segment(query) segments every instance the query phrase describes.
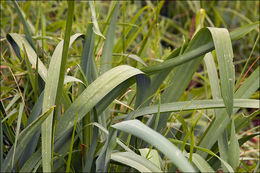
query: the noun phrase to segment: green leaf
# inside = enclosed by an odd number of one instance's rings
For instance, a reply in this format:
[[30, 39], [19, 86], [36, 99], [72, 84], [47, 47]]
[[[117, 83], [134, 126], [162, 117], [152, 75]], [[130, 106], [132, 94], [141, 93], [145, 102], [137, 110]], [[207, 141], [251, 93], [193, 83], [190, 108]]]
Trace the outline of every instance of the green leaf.
[[63, 134], [69, 130], [73, 125], [73, 123], [75, 112], [78, 112], [78, 121], [80, 121], [90, 110], [110, 92], [120, 84], [127, 80], [128, 79], [134, 76], [142, 73], [141, 71], [135, 68], [125, 65], [121, 65], [110, 70], [102, 75], [89, 85], [83, 92], [72, 104], [61, 118], [58, 123], [56, 127], [55, 134], [55, 138], [57, 139], [63, 136]]
[[117, 2], [113, 10], [113, 12], [108, 29], [106, 35], [106, 40], [105, 40], [103, 49], [101, 58], [100, 67], [100, 74], [102, 74], [108, 70], [112, 68], [112, 56], [114, 44], [114, 40], [115, 36], [116, 26], [117, 14], [119, 10], [119, 2]]
[[[46, 81], [47, 75], [47, 69], [39, 58], [37, 58], [37, 54], [36, 53], [25, 38], [22, 35], [14, 33], [11, 33], [7, 34], [7, 39], [8, 41], [11, 45], [15, 52], [17, 56], [21, 58], [20, 51], [20, 50], [24, 50], [25, 47], [28, 58], [32, 66], [36, 67], [37, 65], [37, 59], [38, 61], [38, 71], [43, 80]], [[64, 84], [65, 83], [70, 82], [74, 82], [74, 81], [83, 83], [83, 82], [76, 78], [71, 76], [65, 76]], [[80, 34], [78, 33], [72, 36], [71, 35], [71, 40], [74, 40], [69, 43], [71, 44], [76, 40], [81, 37], [83, 37], [83, 34]], [[61, 52], [61, 48], [59, 48], [60, 50]], [[57, 48], [59, 46], [58, 44]], [[58, 53], [61, 54], [61, 53], [62, 52]], [[61, 44], [60, 42], [59, 44]]]
[[[35, 133], [40, 127], [43, 122], [50, 114], [50, 112], [52, 112], [54, 108], [55, 107], [52, 107], [43, 113], [34, 121], [29, 125], [19, 134], [17, 144], [14, 160], [14, 163], [16, 163], [19, 159], [21, 155]], [[10, 151], [8, 153], [4, 161], [4, 163], [2, 167], [4, 172], [11, 172], [12, 168], [13, 168], [11, 164], [12, 162], [12, 156], [14, 151], [14, 147], [12, 147]]]
[[141, 156], [134, 153], [126, 152], [116, 152], [111, 154], [111, 159], [118, 162], [129, 166], [130, 167], [134, 168], [139, 171], [142, 172], [163, 172], [159, 168], [150, 161]]
[[208, 162], [199, 155], [195, 153], [193, 153], [192, 158], [193, 163], [195, 164], [198, 169], [202, 172], [215, 172], [212, 167], [208, 164]]
[[102, 34], [99, 29], [98, 22], [97, 22], [95, 9], [93, 1], [89, 1], [90, 8], [92, 16], [92, 21], [94, 26], [93, 29], [94, 33], [104, 38], [105, 40], [105, 38]]
[[[166, 112], [171, 112], [184, 110], [207, 109], [220, 108], [224, 108], [225, 106], [223, 102], [223, 100], [193, 100], [189, 101], [182, 101], [169, 103], [161, 104], [160, 107], [160, 111], [161, 113]], [[259, 100], [251, 99], [234, 99], [234, 107], [238, 108], [242, 107], [247, 108], [259, 108]], [[134, 118], [145, 115], [150, 114], [157, 113], [158, 111], [158, 105], [151, 105], [153, 106], [149, 106], [141, 108], [131, 113], [133, 115], [132, 118]]]
[[110, 132], [108, 137], [96, 161], [96, 172], [107, 172], [108, 170], [108, 166], [111, 156], [112, 148], [114, 147], [116, 140], [116, 130], [114, 129]]
[[[42, 111], [45, 111], [51, 106], [57, 105], [57, 111], [59, 111], [60, 99], [62, 94], [66, 68], [66, 64], [68, 55], [69, 45], [74, 41], [73, 38], [70, 42], [70, 37], [72, 26], [73, 17], [74, 11], [74, 1], [68, 1], [68, 10], [66, 26], [65, 35], [64, 41], [61, 41], [54, 51], [49, 67], [46, 80], [43, 102]], [[41, 135], [42, 139], [42, 158], [43, 172], [52, 172], [52, 140], [53, 128], [52, 130], [53, 124], [53, 111], [51, 114], [45, 121], [42, 125]]]
[[147, 66], [147, 64], [138, 56], [134, 54], [129, 54], [119, 53], [115, 53], [112, 55], [120, 56], [124, 56], [128, 58], [130, 58], [136, 61], [145, 66]]
[[228, 148], [228, 161], [230, 165], [231, 165], [234, 170], [236, 170], [236, 169], [239, 165], [240, 153], [240, 149], [238, 140], [236, 136], [235, 128], [234, 119], [232, 119], [231, 126], [231, 131], [230, 142]]
[[210, 27], [208, 28], [211, 33], [213, 40], [216, 52], [219, 68], [221, 87], [221, 91], [222, 97], [224, 101], [228, 115], [231, 116], [231, 115], [233, 111], [233, 101], [234, 89], [235, 75], [233, 63], [233, 53], [231, 41], [229, 34], [230, 33], [226, 30], [228, 29], [220, 28], [212, 28]]
[[[230, 121], [229, 117], [226, 115], [226, 111], [224, 110], [219, 114], [218, 118], [215, 118], [214, 120], [208, 128], [204, 135], [201, 139], [199, 145], [200, 147], [207, 148], [211, 148], [219, 137], [223, 132], [226, 128], [228, 124]], [[259, 70], [259, 66], [245, 81], [241, 87], [237, 90], [234, 96], [235, 100], [239, 98], [239, 99], [243, 99], [248, 98], [258, 89], [260, 84], [259, 83], [260, 77]], [[239, 109], [240, 108], [234, 108], [232, 113], [236, 113]], [[201, 153], [204, 156], [202, 157], [206, 157], [207, 156], [203, 153]], [[199, 155], [200, 152], [198, 152]]]
[[149, 148], [141, 148], [143, 149], [139, 149], [141, 156], [145, 157], [146, 158], [150, 161], [160, 169], [161, 169], [161, 159], [157, 151], [157, 150]]
[[188, 172], [195, 172], [194, 168], [193, 168], [185, 157], [179, 149], [168, 141], [165, 137], [150, 128], [142, 123], [138, 120], [127, 120], [129, 121], [124, 121], [111, 126], [112, 127], [126, 132], [136, 136], [140, 138], [154, 146], [169, 158], [181, 171]]
[[28, 23], [26, 21], [23, 13], [16, 1], [12, 1], [16, 9], [16, 11], [17, 11], [21, 21], [22, 21], [23, 26], [25, 33], [26, 38], [30, 44], [33, 48], [35, 51], [36, 49], [36, 48], [33, 42], [31, 32], [28, 26]]
[[23, 116], [24, 104], [22, 103], [20, 103], [19, 110], [17, 125], [16, 129], [15, 142], [13, 146], [14, 146], [14, 150], [12, 160], [12, 167], [14, 167], [14, 158], [15, 156], [17, 143], [20, 130], [21, 124], [22, 114]]

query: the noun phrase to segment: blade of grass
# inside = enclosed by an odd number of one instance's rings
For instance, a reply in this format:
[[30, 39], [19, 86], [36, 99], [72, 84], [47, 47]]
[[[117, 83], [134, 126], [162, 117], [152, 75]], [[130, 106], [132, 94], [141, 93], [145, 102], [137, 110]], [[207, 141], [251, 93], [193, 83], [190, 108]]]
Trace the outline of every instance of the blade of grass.
[[115, 144], [116, 140], [116, 130], [114, 129], [110, 132], [108, 137], [96, 161], [96, 172], [107, 172], [108, 168], [108, 166], [111, 156], [112, 149]]
[[116, 27], [117, 16], [119, 9], [119, 2], [117, 2], [114, 7], [112, 16], [110, 20], [110, 22], [106, 35], [106, 40], [105, 40], [103, 49], [101, 58], [100, 67], [100, 74], [102, 74], [112, 68], [112, 56], [114, 44], [114, 42]]
[[[27, 145], [35, 133], [40, 127], [45, 119], [49, 116], [50, 112], [52, 112], [54, 108], [55, 107], [52, 107], [43, 113], [34, 121], [29, 125], [22, 131], [21, 132], [18, 137], [16, 150], [14, 160], [14, 162], [15, 164], [20, 157]], [[12, 158], [14, 151], [14, 147], [12, 147], [10, 151], [8, 153], [4, 160], [3, 169], [1, 169], [5, 172], [11, 172], [11, 171], [13, 168], [11, 164], [12, 162]]]
[[136, 136], [153, 145], [157, 148], [171, 160], [181, 171], [188, 172], [195, 172], [194, 168], [191, 165], [187, 160], [179, 149], [168, 141], [168, 140], [157, 132], [148, 127], [142, 123], [138, 120], [127, 120], [129, 121], [124, 121], [111, 126], [113, 127], [113, 128], [124, 131], [131, 134]]
[[[22, 36], [18, 34], [14, 33], [9, 33], [11, 34], [7, 34], [7, 39], [8, 41], [12, 46], [17, 56], [21, 59], [22, 59], [21, 57], [20, 50], [23, 50], [23, 47], [25, 47], [29, 60], [32, 65], [33, 66], [37, 68], [38, 66], [38, 71], [43, 80], [46, 81], [47, 75], [47, 70], [46, 68], [40, 59], [38, 58], [36, 53], [29, 44], [27, 40]], [[76, 40], [79, 38], [83, 37], [83, 34], [78, 34], [80, 33], [72, 35], [70, 41], [71, 39], [70, 45]], [[78, 81], [78, 80], [71, 76], [67, 78], [69, 78], [70, 79], [66, 79], [67, 77], [66, 75], [64, 82], [65, 80], [65, 82]], [[60, 45], [56, 46], [59, 47], [63, 47]], [[59, 52], [61, 49], [62, 48], [59, 48]], [[37, 66], [37, 62], [38, 60], [38, 64]], [[70, 80], [73, 79], [75, 80]], [[59, 54], [61, 54], [60, 52]]]
[[[218, 138], [220, 134], [222, 134], [224, 130], [230, 121], [229, 117], [227, 116], [225, 111], [222, 111], [218, 118], [215, 119], [210, 125], [204, 135], [201, 139], [199, 145], [200, 146], [204, 148], [211, 148], [214, 144]], [[259, 87], [259, 76], [260, 78], [259, 70], [259, 66], [245, 81], [241, 87], [237, 90], [234, 96], [235, 100], [238, 98], [242, 99], [249, 98]], [[238, 108], [234, 108], [233, 113], [237, 112], [238, 110]], [[206, 157], [206, 155], [202, 153], [198, 153], [199, 155], [203, 154], [203, 157]]]
[[[179, 111], [183, 110], [191, 110], [198, 109], [196, 110], [203, 109], [223, 108], [225, 107], [223, 100], [193, 100], [191, 101], [184, 101], [174, 102], [162, 104], [160, 106], [160, 113], [169, 112]], [[234, 107], [237, 108], [243, 107], [246, 108], [259, 108], [259, 101], [255, 99], [234, 99]], [[150, 114], [157, 113], [158, 111], [158, 106], [160, 105], [153, 105], [145, 107], [139, 109], [132, 113], [132, 118], [134, 118], [145, 115]]]
[[55, 137], [57, 139], [61, 137], [68, 130], [73, 126], [73, 114], [71, 114], [77, 110], [79, 111], [78, 120], [79, 121], [102, 99], [117, 86], [128, 79], [134, 76], [142, 73], [141, 71], [132, 67], [125, 65], [121, 65], [110, 70], [98, 78], [87, 87], [83, 92], [72, 104], [65, 113], [64, 115], [59, 121], [56, 128]]
[[[210, 84], [212, 95], [213, 99], [221, 99], [221, 94], [217, 72], [216, 66], [212, 55], [211, 53], [207, 53], [204, 58], [205, 64], [207, 68]], [[226, 135], [226, 131], [224, 131], [222, 135], [219, 137], [218, 142], [218, 146], [220, 154], [220, 156], [223, 160], [228, 161], [228, 140]], [[222, 110], [220, 109], [215, 109], [215, 115], [217, 119]], [[224, 171], [227, 171], [227, 169], [223, 163], [221, 163]]]
[[36, 48], [34, 43], [33, 42], [31, 32], [28, 26], [28, 23], [26, 21], [23, 13], [16, 1], [12, 1], [15, 7], [17, 12], [18, 12], [19, 17], [22, 22], [25, 33], [26, 39], [27, 39], [29, 43], [36, 52]]
[[237, 137], [236, 136], [235, 128], [234, 119], [232, 119], [231, 126], [231, 131], [230, 142], [228, 148], [228, 162], [232, 167], [235, 171], [236, 169], [239, 165], [240, 153], [240, 149]]
[[76, 113], [74, 125], [72, 134], [70, 146], [68, 158], [66, 165], [66, 173], [68, 172], [72, 172], [70, 171], [71, 167], [70, 169], [71, 161], [72, 153], [74, 141], [75, 132], [76, 128], [77, 121], [78, 113]]
[[16, 133], [14, 146], [14, 150], [12, 158], [12, 165], [10, 166], [14, 167], [14, 158], [15, 156], [17, 143], [20, 129], [21, 125], [21, 121], [24, 108], [24, 104], [22, 103], [20, 103], [19, 108], [18, 120], [17, 122]]
[[90, 8], [92, 16], [92, 21], [94, 26], [93, 29], [94, 33], [104, 38], [105, 39], [106, 39], [102, 34], [99, 29], [98, 22], [97, 22], [95, 9], [93, 1], [89, 1]]
[[[214, 49], [214, 45], [212, 42], [206, 41], [208, 42], [200, 43], [200, 45], [195, 49], [191, 49], [193, 50], [188, 51], [182, 55], [179, 56], [174, 58], [174, 59], [167, 60], [162, 63], [158, 64], [143, 68], [142, 71], [148, 74], [152, 74], [168, 68], [171, 68], [187, 62], [195, 58], [197, 58], [206, 53], [209, 52]], [[230, 33], [230, 37], [232, 41], [233, 41], [237, 40], [245, 35], [251, 31], [255, 28], [259, 26], [259, 22], [255, 22], [255, 23], [244, 26]], [[202, 28], [195, 36], [199, 34], [199, 32], [204, 32], [205, 28]], [[203, 34], [204, 36], [202, 37], [207, 37]]]
[[[232, 168], [228, 163], [213, 152], [211, 150], [201, 147], [194, 145], [194, 148], [199, 149], [197, 150], [202, 151], [211, 155], [218, 158], [227, 168], [228, 171], [230, 172], [234, 172]], [[176, 144], [182, 144], [185, 142], [175, 139], [169, 138], [170, 141]], [[188, 145], [191, 146], [189, 145], [191, 144], [187, 143], [184, 145]]]
[[113, 160], [120, 163], [127, 165], [130, 167], [132, 167], [141, 172], [163, 172], [159, 168], [150, 161], [141, 156], [134, 153], [126, 152], [116, 152], [111, 154], [111, 160]]
[[[20, 164], [21, 168], [24, 164], [30, 157], [34, 153], [37, 146], [40, 135], [40, 128], [34, 135], [28, 144], [26, 148], [25, 148], [23, 153], [20, 159]], [[38, 98], [29, 116], [26, 127], [28, 126], [41, 115], [42, 110], [43, 96], [43, 91], [40, 96]]]
[[[73, 17], [74, 11], [74, 1], [68, 1], [68, 10], [66, 26], [64, 42], [59, 45], [63, 47], [61, 56], [55, 51], [53, 54], [48, 71], [46, 82], [42, 109], [43, 111], [47, 110], [49, 106], [57, 105], [57, 113], [59, 110], [60, 100], [62, 93], [67, 61], [69, 45], [70, 45], [70, 37], [72, 26]], [[52, 172], [52, 136], [53, 130], [52, 132], [53, 120], [53, 111], [51, 114], [45, 121], [42, 125], [41, 136], [42, 134], [42, 163], [44, 172]]]
[[235, 75], [233, 61], [233, 53], [231, 41], [229, 34], [227, 30], [222, 28], [212, 28], [210, 27], [208, 28], [211, 33], [213, 40], [216, 52], [218, 63], [220, 76], [221, 90], [222, 97], [224, 101], [228, 115], [231, 116], [231, 115], [233, 111], [233, 101], [234, 89]]

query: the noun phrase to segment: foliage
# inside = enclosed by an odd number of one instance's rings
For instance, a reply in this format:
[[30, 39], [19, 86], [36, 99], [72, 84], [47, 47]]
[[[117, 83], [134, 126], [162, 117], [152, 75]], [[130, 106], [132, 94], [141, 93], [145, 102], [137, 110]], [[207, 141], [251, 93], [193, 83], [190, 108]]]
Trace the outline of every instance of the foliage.
[[28, 1], [24, 2], [8, 1], [1, 1], [1, 135], [1, 172], [127, 172], [131, 171], [150, 172], [201, 172], [226, 171], [259, 172], [259, 119], [259, 49], [259, 1], [133, 1], [112, 2], [90, 1], [50, 1], [46, 2]]

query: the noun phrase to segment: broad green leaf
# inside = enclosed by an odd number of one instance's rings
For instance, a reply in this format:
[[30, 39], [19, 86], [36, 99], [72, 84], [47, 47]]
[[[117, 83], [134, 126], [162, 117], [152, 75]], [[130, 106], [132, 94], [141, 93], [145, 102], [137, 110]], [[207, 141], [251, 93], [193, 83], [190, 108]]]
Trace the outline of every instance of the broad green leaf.
[[163, 172], [159, 168], [150, 161], [141, 156], [134, 153], [126, 152], [116, 152], [111, 154], [111, 159], [118, 162], [129, 166], [130, 167], [134, 168], [139, 171], [142, 172]]
[[231, 116], [233, 109], [233, 101], [234, 89], [235, 75], [233, 61], [233, 51], [230, 37], [229, 33], [227, 29], [221, 28], [212, 28], [210, 27], [208, 28], [211, 33], [213, 40], [216, 52], [218, 62], [220, 77], [221, 87], [221, 91], [222, 97], [224, 101], [228, 115]]
[[234, 120], [233, 118], [231, 124], [231, 129], [230, 142], [228, 148], [228, 161], [230, 165], [231, 165], [234, 170], [236, 170], [236, 169], [239, 165], [240, 153], [240, 149], [237, 137], [236, 136]]
[[119, 85], [128, 79], [134, 76], [142, 73], [141, 71], [135, 68], [125, 65], [121, 65], [110, 70], [102, 75], [89, 85], [83, 92], [72, 104], [61, 118], [58, 123], [56, 127], [55, 134], [55, 138], [57, 139], [59, 138], [73, 126], [73, 122], [75, 113], [78, 112], [78, 121], [80, 121], [90, 110], [110, 92]]
[[106, 40], [105, 40], [103, 49], [101, 58], [100, 67], [100, 74], [102, 74], [112, 68], [112, 56], [114, 44], [114, 42], [116, 27], [117, 16], [119, 9], [119, 2], [117, 2], [114, 7], [113, 12], [109, 25], [106, 35]]
[[127, 120], [129, 121], [124, 121], [111, 126], [114, 128], [124, 131], [140, 138], [149, 143], [155, 147], [168, 157], [181, 171], [188, 172], [195, 172], [194, 168], [191, 165], [179, 149], [170, 142], [163, 136], [142, 123], [138, 120]]
[[[19, 159], [21, 155], [35, 133], [40, 127], [43, 122], [50, 114], [50, 112], [52, 112], [54, 108], [55, 107], [52, 107], [43, 113], [34, 121], [29, 125], [22, 131], [21, 132], [18, 137], [17, 145], [14, 159], [14, 163], [16, 163]], [[12, 162], [12, 156], [14, 151], [14, 147], [12, 147], [10, 151], [8, 153], [5, 159], [4, 160], [3, 169], [1, 169], [5, 172], [11, 172], [12, 168], [13, 168], [11, 164]]]

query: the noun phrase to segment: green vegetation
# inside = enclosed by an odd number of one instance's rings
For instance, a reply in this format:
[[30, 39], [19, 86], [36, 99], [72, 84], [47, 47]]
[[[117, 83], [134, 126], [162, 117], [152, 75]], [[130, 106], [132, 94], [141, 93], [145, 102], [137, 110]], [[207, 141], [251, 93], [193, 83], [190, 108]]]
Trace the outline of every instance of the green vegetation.
[[34, 1], [1, 1], [1, 100], [0, 104], [1, 116], [0, 134], [1, 138], [1, 172], [165, 172], [214, 172], [218, 171], [231, 172], [258, 172], [260, 167], [259, 156], [259, 39], [259, 1], [114, 1], [110, 2], [100, 1], [48, 1], [44, 2]]

